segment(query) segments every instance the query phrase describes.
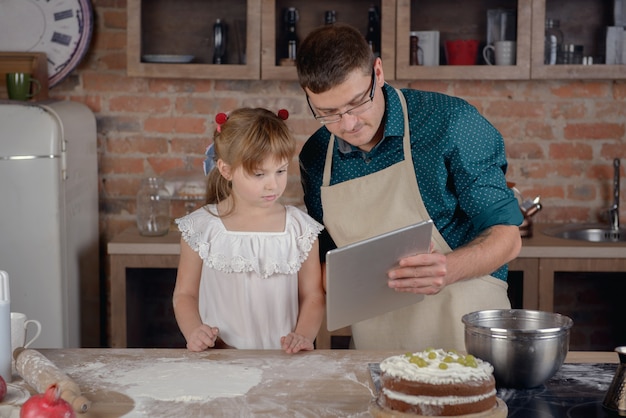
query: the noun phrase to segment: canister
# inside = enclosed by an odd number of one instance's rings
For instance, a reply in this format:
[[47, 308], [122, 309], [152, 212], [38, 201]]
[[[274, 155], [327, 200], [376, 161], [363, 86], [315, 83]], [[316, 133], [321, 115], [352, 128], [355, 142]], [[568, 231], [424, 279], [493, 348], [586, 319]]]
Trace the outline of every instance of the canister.
[[11, 330], [9, 280], [8, 274], [4, 271], [0, 271], [0, 375], [7, 383], [12, 381], [12, 363], [11, 340]]
[[558, 56], [557, 64], [583, 64], [583, 45], [567, 44], [563, 44], [560, 49]]
[[141, 235], [148, 236], [158, 236], [167, 234], [170, 226], [170, 195], [167, 190], [163, 179], [156, 177], [150, 177], [142, 180], [141, 186], [137, 194], [137, 207], [136, 212], [138, 229]]

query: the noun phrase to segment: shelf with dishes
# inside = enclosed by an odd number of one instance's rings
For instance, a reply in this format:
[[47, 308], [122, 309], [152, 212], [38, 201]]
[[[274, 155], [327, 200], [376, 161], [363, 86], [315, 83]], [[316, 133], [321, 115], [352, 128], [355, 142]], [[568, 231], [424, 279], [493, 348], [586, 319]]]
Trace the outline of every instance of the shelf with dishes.
[[[463, 13], [459, 13], [453, 0], [398, 0], [396, 52], [396, 79], [563, 79], [626, 79], [626, 2], [622, 0], [607, 0], [592, 2], [581, 0], [505, 0], [499, 3], [497, 9], [488, 9], [488, 2], [481, 0], [469, 0], [463, 3]], [[414, 34], [424, 34], [428, 36], [435, 32], [439, 37], [440, 58], [438, 64], [421, 63], [411, 66], [410, 37]], [[516, 60], [514, 65], [487, 65], [482, 49], [491, 44], [497, 49], [497, 40], [516, 41]], [[447, 47], [464, 41], [469, 44], [469, 40], [479, 41], [474, 62], [467, 65], [450, 65], [450, 52]], [[559, 21], [562, 34], [557, 46], [559, 59], [546, 64], [546, 20]], [[427, 61], [428, 54], [420, 38], [420, 52]], [[511, 31], [511, 22], [515, 22], [515, 30]]]
[[46, 52], [0, 52], [0, 99], [7, 99], [8, 95], [5, 77], [7, 73], [20, 72], [31, 74], [32, 78], [38, 81], [40, 87], [30, 100], [35, 101], [48, 99], [49, 87], [49, 83]]
[[220, 0], [213, 2], [201, 2], [185, 0], [174, 2], [166, 0], [127, 0], [127, 73], [131, 76], [212, 79], [260, 79], [260, 26], [261, 0]]
[[[594, 2], [583, 0], [501, 0], [497, 3], [487, 0], [468, 0], [460, 3], [456, 0], [373, 0], [367, 3], [357, 0], [334, 1], [330, 0], [215, 0], [217, 4], [187, 0], [176, 2], [165, 0], [128, 0], [128, 74], [132, 76], [211, 79], [297, 80], [297, 74], [292, 55], [297, 53], [298, 43], [313, 29], [331, 20], [348, 23], [358, 28], [367, 37], [372, 9], [377, 19], [378, 43], [375, 47], [383, 62], [386, 80], [508, 80], [553, 79], [626, 79], [626, 66], [609, 61], [606, 34], [609, 27], [617, 26], [617, 6], [626, 0], [605, 0]], [[583, 48], [586, 61], [593, 60], [593, 65], [573, 64], [544, 65], [546, 18], [560, 20], [566, 47]], [[622, 28], [619, 50], [622, 62], [626, 62], [626, 30]], [[498, 66], [499, 49], [504, 51], [514, 46], [513, 61], [502, 60]], [[417, 49], [412, 63], [411, 36], [416, 35]], [[471, 58], [470, 62], [459, 61], [460, 53], [469, 51]], [[223, 57], [216, 57], [219, 48], [224, 48]], [[293, 39], [287, 39], [291, 28]], [[219, 22], [222, 30], [215, 29]]]
[[[398, 0], [396, 43], [396, 79], [492, 79], [530, 79], [530, 41], [532, 0], [505, 0], [499, 3], [500, 7], [493, 9], [488, 8], [483, 0], [470, 0], [463, 2], [464, 12], [459, 13], [457, 2], [450, 0]], [[507, 41], [509, 47], [513, 46], [512, 60], [503, 65], [488, 65], [496, 61], [489, 50], [482, 50], [498, 41]], [[417, 36], [420, 56], [416, 63], [411, 61], [411, 36]]]
[[[626, 11], [626, 3], [622, 0], [587, 1], [583, 0], [533, 0], [532, 55], [531, 78], [536, 79], [622, 79], [626, 78]], [[545, 46], [546, 20], [557, 21], [561, 38], [557, 53], [558, 57], [556, 65], [546, 65]], [[562, 56], [564, 50], [577, 55], [573, 60]], [[619, 38], [611, 40], [612, 33], [616, 33]]]

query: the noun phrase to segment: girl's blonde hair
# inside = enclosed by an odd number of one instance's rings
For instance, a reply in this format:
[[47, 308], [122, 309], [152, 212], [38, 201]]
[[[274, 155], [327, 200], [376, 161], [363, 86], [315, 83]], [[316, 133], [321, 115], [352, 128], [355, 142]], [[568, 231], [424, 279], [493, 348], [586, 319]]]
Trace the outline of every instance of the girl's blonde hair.
[[[263, 108], [240, 108], [231, 112], [227, 120], [215, 131], [213, 140], [214, 144], [215, 162], [220, 158], [233, 169], [241, 167], [250, 174], [260, 167], [267, 158], [272, 158], [278, 161], [291, 161], [296, 151], [296, 144], [285, 122], [273, 112]], [[209, 172], [207, 181], [206, 204], [217, 204], [230, 196], [232, 191], [232, 184], [221, 175], [216, 167]], [[228, 212], [220, 216], [225, 216], [232, 212], [235, 207], [231, 207]]]

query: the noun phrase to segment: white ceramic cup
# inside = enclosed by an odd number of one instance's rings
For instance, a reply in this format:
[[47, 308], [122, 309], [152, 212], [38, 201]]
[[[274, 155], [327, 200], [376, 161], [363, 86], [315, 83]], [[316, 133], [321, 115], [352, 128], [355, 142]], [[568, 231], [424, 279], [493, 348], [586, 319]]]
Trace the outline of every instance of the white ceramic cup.
[[515, 65], [516, 59], [516, 41], [497, 41], [492, 45], [488, 45], [484, 47], [483, 51], [483, 55], [485, 62], [489, 65], [494, 65], [490, 56], [489, 50], [495, 57], [495, 65]]
[[[11, 312], [11, 348], [12, 352], [17, 348], [21, 347], [28, 348], [40, 335], [42, 328], [41, 324], [39, 321], [32, 319], [27, 319], [27, 316], [23, 313]], [[27, 342], [27, 332], [30, 324], [33, 324], [35, 328], [35, 333]]]
[[428, 66], [439, 66], [439, 43], [440, 35], [439, 31], [411, 31], [409, 35], [418, 37], [418, 59], [419, 65]]

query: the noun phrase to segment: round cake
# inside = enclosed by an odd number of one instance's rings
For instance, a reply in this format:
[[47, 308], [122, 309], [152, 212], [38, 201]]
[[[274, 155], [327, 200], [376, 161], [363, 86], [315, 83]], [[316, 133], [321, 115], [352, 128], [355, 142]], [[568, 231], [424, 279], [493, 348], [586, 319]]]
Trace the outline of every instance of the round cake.
[[495, 383], [492, 365], [471, 355], [461, 355], [453, 351], [447, 351], [440, 349], [429, 349], [425, 351], [389, 357], [380, 363], [381, 375], [381, 390], [379, 394], [378, 403], [381, 407], [396, 411], [428, 416], [457, 416], [487, 411], [497, 406]]

